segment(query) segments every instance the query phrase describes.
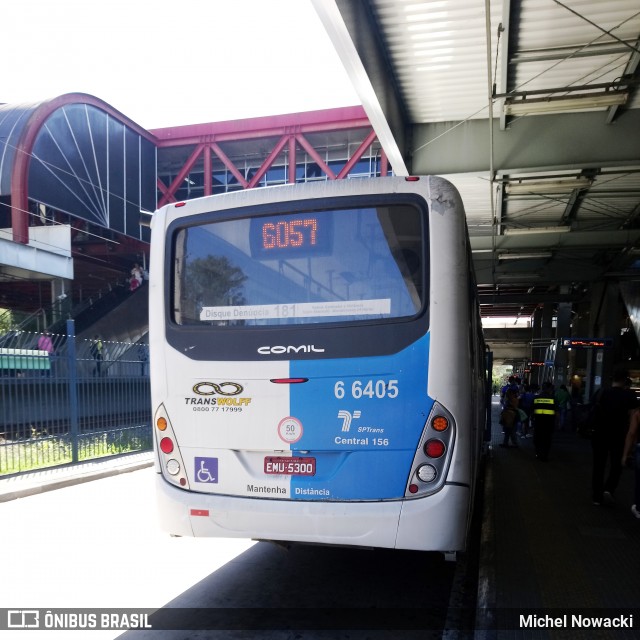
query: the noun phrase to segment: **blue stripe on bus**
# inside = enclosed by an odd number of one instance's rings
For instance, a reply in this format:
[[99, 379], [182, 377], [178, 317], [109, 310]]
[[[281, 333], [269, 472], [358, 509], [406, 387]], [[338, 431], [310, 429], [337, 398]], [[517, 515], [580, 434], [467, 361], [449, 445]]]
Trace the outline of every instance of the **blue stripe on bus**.
[[295, 455], [316, 457], [316, 476], [293, 476], [291, 482], [291, 498], [307, 500], [361, 500], [402, 498], [404, 494], [411, 463], [433, 401], [427, 394], [429, 346], [429, 333], [408, 348], [390, 356], [333, 360], [291, 361], [290, 376], [310, 378], [307, 383], [290, 387], [291, 414], [301, 422], [304, 431], [300, 440], [290, 446]]

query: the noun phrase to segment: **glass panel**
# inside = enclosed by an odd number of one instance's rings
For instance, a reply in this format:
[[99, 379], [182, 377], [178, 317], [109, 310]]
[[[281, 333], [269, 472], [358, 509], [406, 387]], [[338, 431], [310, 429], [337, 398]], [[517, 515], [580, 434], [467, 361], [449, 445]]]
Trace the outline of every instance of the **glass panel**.
[[185, 228], [176, 232], [174, 244], [174, 319], [179, 324], [209, 324], [219, 326], [264, 326], [358, 321], [410, 317], [419, 312], [423, 305], [424, 249], [421, 212], [413, 206], [404, 204], [343, 210], [311, 211], [273, 216], [229, 220]]

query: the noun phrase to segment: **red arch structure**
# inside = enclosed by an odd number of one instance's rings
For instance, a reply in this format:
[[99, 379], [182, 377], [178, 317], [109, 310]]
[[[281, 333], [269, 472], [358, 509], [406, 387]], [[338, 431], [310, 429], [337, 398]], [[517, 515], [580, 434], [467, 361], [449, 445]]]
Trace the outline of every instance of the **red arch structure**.
[[49, 117], [59, 109], [72, 104], [82, 104], [94, 107], [106, 113], [142, 137], [156, 144], [154, 136], [105, 102], [91, 95], [82, 93], [69, 93], [42, 103], [35, 107], [25, 124], [16, 147], [11, 177], [11, 214], [13, 241], [27, 245], [29, 239], [28, 190], [29, 169], [35, 143], [39, 133]]

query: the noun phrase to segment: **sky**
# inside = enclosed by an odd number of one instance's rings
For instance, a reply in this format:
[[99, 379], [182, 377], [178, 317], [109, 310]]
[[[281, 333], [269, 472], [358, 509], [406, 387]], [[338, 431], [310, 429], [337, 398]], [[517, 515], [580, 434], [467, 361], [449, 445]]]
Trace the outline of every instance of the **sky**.
[[73, 92], [88, 93], [104, 101], [146, 129], [238, 119], [356, 105], [361, 103], [310, 1], [307, 0], [4, 0], [0, 5], [0, 21], [3, 26], [2, 46], [5, 60], [0, 85], [0, 103], [31, 103]]

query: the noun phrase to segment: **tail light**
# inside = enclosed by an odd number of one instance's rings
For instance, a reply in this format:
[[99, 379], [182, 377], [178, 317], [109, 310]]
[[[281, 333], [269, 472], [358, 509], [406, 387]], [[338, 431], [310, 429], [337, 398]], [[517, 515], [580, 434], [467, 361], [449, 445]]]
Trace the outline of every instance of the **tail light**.
[[163, 477], [170, 483], [183, 488], [189, 488], [185, 465], [180, 453], [176, 437], [163, 404], [156, 410], [155, 423], [155, 439], [157, 446], [158, 461], [160, 466]]
[[438, 403], [434, 403], [432, 410], [426, 424], [413, 462], [405, 492], [405, 497], [422, 497], [440, 490], [445, 482], [447, 469], [451, 459], [455, 437], [455, 422], [451, 413]]
[[439, 458], [444, 454], [446, 450], [446, 446], [442, 440], [436, 439], [429, 439], [425, 444], [423, 449], [428, 458]]

